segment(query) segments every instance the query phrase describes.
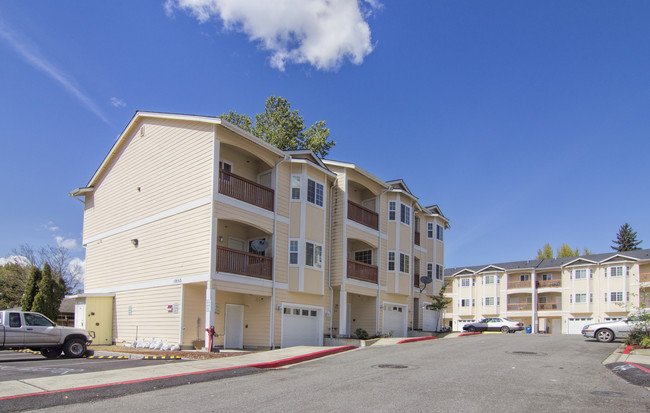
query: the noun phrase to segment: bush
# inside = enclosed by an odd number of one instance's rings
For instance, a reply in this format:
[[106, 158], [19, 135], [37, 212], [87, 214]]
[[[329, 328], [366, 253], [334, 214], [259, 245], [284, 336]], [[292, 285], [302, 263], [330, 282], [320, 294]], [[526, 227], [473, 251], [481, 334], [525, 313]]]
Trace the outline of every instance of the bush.
[[365, 329], [359, 328], [357, 328], [354, 333], [357, 338], [362, 339], [367, 339], [369, 338], [369, 334], [368, 333]]
[[650, 347], [650, 337], [645, 337], [647, 338], [642, 339], [640, 343], [641, 346], [646, 347]]
[[635, 329], [631, 330], [626, 340], [625, 339], [625, 344], [630, 345], [641, 344], [642, 341], [649, 338], [647, 333], [644, 331], [640, 329]]

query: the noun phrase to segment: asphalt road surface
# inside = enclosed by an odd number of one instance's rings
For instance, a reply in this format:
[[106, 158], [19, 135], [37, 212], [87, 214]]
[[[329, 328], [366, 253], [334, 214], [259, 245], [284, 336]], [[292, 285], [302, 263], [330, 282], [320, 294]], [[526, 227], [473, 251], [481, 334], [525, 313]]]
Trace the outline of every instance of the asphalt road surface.
[[200, 411], [302, 412], [307, 411], [357, 411], [512, 412], [578, 411], [649, 412], [650, 394], [645, 388], [628, 383], [601, 364], [620, 343], [598, 343], [579, 336], [556, 335], [485, 334], [481, 335], [361, 349], [270, 372], [169, 388], [98, 401], [51, 408], [44, 411], [86, 412], [91, 411], [127, 411], [166, 412], [187, 410], [189, 406]]

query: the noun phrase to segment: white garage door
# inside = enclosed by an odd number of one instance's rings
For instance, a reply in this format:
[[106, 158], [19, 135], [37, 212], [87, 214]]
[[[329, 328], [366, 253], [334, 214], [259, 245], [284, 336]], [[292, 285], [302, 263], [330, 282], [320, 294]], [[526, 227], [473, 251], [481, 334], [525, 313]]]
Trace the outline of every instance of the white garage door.
[[323, 324], [322, 319], [322, 309], [306, 308], [298, 306], [285, 305], [283, 309], [281, 348], [303, 345], [310, 346], [322, 346], [323, 337], [322, 328]]
[[392, 331], [393, 337], [407, 337], [407, 313], [408, 315], [407, 307], [393, 304], [384, 304], [383, 321], [382, 334], [388, 334]]
[[594, 322], [593, 318], [569, 318], [567, 324], [567, 334], [580, 334], [583, 327], [588, 324]]
[[457, 331], [463, 332], [463, 326], [466, 324], [470, 323], [474, 323], [476, 320], [473, 319], [469, 320], [467, 319], [457, 320]]
[[438, 314], [440, 314], [436, 311], [423, 308], [423, 326], [422, 331], [436, 331], [437, 326]]

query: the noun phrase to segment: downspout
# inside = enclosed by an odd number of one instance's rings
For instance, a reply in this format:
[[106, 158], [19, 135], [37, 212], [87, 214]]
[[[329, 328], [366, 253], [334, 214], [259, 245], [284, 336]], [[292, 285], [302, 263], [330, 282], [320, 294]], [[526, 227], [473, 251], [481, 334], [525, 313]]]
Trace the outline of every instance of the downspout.
[[284, 154], [284, 158], [275, 164], [274, 169], [275, 181], [273, 217], [273, 250], [272, 273], [272, 290], [270, 314], [270, 345], [271, 349], [275, 349], [274, 338], [275, 307], [276, 274], [275, 267], [276, 269], [277, 232], [277, 217], [278, 171], [278, 167], [281, 163], [290, 159], [290, 155]]
[[332, 253], [332, 221], [333, 199], [333, 190], [335, 186], [338, 179], [339, 175], [337, 175], [334, 180], [334, 181], [330, 187], [329, 194], [329, 203], [330, 203], [328, 215], [329, 215], [328, 236], [328, 284], [330, 291], [330, 309], [329, 332], [329, 337], [333, 338], [332, 330], [333, 326], [333, 288], [331, 282]]
[[393, 189], [393, 187], [389, 185], [387, 189], [386, 189], [378, 195], [379, 214], [378, 225], [378, 261], [378, 273], [377, 288], [376, 311], [376, 335], [379, 335], [379, 325], [380, 305], [381, 289], [380, 291], [381, 283], [381, 279], [380, 275], [382, 266], [380, 262], [381, 252], [381, 236], [382, 232], [381, 209], [382, 205], [381, 200], [382, 195], [389, 191]]

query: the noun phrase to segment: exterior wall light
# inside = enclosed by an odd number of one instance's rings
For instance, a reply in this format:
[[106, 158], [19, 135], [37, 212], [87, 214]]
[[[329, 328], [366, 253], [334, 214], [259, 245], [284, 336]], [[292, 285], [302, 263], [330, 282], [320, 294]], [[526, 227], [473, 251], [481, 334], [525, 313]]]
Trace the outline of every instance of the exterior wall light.
[[133, 246], [137, 248], [139, 243], [138, 239], [131, 239], [131, 242]]

